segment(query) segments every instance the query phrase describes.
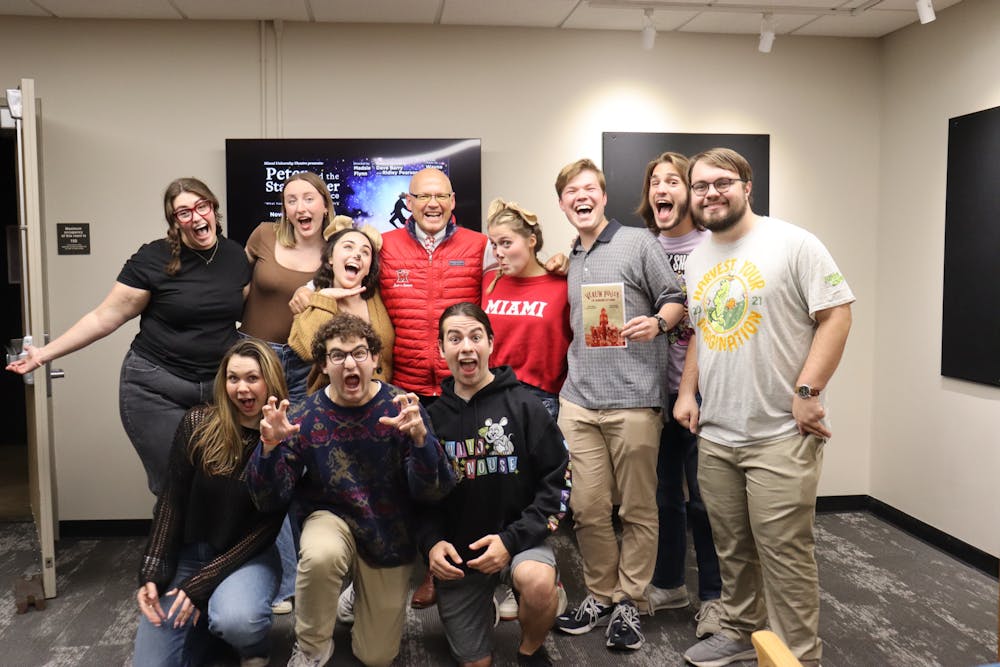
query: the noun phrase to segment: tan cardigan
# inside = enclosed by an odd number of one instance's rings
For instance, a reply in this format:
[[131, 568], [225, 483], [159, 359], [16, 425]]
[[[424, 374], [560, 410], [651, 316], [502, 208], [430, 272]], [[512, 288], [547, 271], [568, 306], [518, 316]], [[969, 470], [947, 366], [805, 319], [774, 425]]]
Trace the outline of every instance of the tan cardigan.
[[[313, 361], [312, 350], [312, 342], [320, 327], [339, 311], [337, 300], [314, 292], [310, 298], [310, 303], [303, 312], [295, 316], [288, 339], [289, 346], [305, 361]], [[374, 378], [391, 383], [393, 363], [394, 330], [387, 311], [380, 295], [376, 293], [374, 297], [366, 301], [371, 325], [381, 340], [382, 348]], [[307, 380], [308, 393], [311, 393], [326, 386], [330, 381], [315, 362]]]

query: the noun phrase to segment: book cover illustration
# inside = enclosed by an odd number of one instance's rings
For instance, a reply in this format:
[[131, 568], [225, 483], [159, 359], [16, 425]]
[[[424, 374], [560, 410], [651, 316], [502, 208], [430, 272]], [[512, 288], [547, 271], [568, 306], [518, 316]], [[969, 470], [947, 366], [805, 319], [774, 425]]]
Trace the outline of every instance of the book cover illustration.
[[621, 332], [625, 324], [624, 291], [624, 283], [609, 283], [605, 284], [589, 284], [581, 286], [583, 324], [585, 333], [585, 344], [587, 348], [618, 347], [627, 347], [627, 342]]

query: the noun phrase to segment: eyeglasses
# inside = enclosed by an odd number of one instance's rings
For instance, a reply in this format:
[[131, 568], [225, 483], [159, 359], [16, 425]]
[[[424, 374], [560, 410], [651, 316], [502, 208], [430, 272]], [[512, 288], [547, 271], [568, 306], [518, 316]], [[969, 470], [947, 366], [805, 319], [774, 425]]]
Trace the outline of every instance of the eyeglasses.
[[360, 362], [365, 361], [368, 357], [370, 352], [369, 348], [363, 346], [359, 346], [348, 352], [337, 349], [332, 350], [326, 355], [332, 364], [337, 365], [342, 365], [345, 363], [347, 356], [351, 356], [356, 362]]
[[192, 208], [182, 208], [174, 210], [173, 215], [176, 220], [181, 223], [187, 223], [192, 221], [195, 213], [203, 217], [213, 210], [214, 206], [209, 200], [204, 199], [196, 201]]
[[426, 203], [433, 198], [440, 203], [446, 202], [454, 195], [454, 191], [450, 193], [439, 193], [435, 194], [425, 193], [409, 193], [409, 195], [421, 203]]
[[691, 185], [691, 189], [694, 194], [701, 196], [707, 194], [710, 186], [714, 187], [717, 192], [721, 194], [727, 192], [734, 182], [745, 182], [744, 179], [725, 178], [721, 178], [711, 183], [700, 181]]

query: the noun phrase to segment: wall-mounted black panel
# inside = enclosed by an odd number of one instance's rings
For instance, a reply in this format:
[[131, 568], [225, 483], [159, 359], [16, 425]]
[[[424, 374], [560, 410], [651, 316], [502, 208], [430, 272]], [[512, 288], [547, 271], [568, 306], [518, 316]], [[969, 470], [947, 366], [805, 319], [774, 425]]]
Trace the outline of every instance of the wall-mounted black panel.
[[[1000, 386], [1000, 107], [950, 119], [947, 161], [941, 375]], [[920, 183], [914, 183], [911, 192], [914, 197], [921, 197]]]
[[726, 147], [735, 150], [748, 160], [753, 171], [752, 209], [756, 214], [769, 215], [769, 135], [738, 134], [656, 133], [604, 132], [603, 137], [603, 168], [607, 182], [608, 203], [606, 209], [606, 217], [616, 219], [623, 224], [642, 227], [644, 223], [634, 213], [641, 199], [645, 167], [649, 161], [667, 150], [689, 156], [714, 147]]

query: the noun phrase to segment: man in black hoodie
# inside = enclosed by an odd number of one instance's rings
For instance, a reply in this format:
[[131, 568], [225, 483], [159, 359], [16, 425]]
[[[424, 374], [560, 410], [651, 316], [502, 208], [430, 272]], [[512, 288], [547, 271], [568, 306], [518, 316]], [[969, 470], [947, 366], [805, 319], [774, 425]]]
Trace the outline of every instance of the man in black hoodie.
[[556, 529], [568, 506], [570, 483], [567, 448], [560, 431], [541, 402], [521, 386], [510, 366], [489, 369], [488, 360], [493, 348], [493, 332], [488, 318], [479, 306], [465, 301], [446, 308], [439, 321], [439, 346], [453, 376], [442, 383], [442, 397], [428, 409], [436, 434], [455, 465], [459, 483], [439, 505], [431, 508], [417, 530], [420, 547], [428, 554], [429, 568], [438, 585], [438, 609], [453, 656], [461, 665], [481, 667], [492, 664], [492, 628], [497, 621], [492, 592], [499, 580], [512, 586], [519, 599], [519, 621], [523, 632], [517, 658], [520, 665], [551, 665], [542, 643], [566, 597], [559, 586], [554, 552], [545, 542], [547, 535]]

